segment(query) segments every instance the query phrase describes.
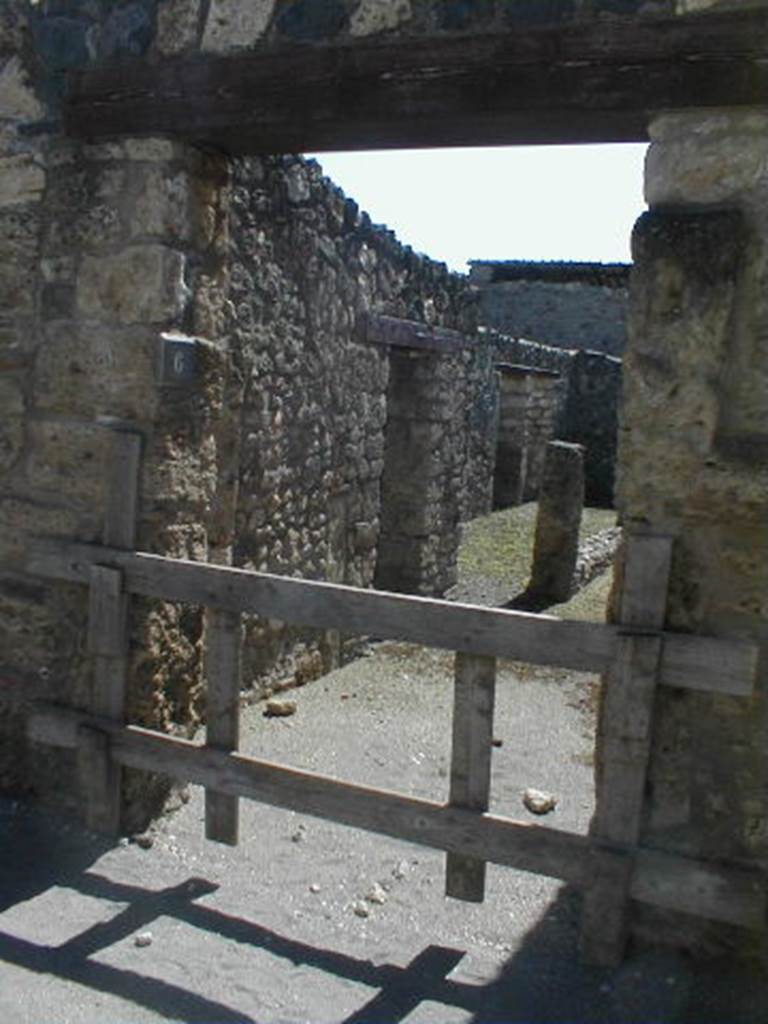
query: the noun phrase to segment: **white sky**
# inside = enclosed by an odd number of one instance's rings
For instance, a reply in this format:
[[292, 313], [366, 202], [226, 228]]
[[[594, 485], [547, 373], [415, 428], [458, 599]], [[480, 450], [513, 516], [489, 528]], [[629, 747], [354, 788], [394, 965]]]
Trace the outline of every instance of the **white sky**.
[[628, 261], [631, 226], [645, 207], [642, 195], [642, 168], [646, 145], [553, 146], [368, 152], [314, 155], [328, 175], [378, 223], [386, 224], [405, 243], [463, 273], [468, 259], [496, 259]]

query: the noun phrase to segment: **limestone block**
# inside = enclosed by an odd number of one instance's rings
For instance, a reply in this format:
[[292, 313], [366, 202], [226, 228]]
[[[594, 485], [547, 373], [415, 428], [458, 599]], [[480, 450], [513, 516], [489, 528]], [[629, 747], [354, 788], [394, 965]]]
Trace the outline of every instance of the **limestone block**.
[[681, 203], [702, 203], [711, 204], [729, 202], [745, 197], [758, 188], [765, 188], [768, 175], [768, 114], [760, 111], [740, 112], [717, 111], [704, 113], [669, 114], [658, 118], [652, 123], [650, 132], [652, 141], [646, 160], [646, 199], [650, 205]]
[[175, 239], [189, 239], [192, 229], [190, 213], [191, 187], [189, 177], [185, 172], [169, 173], [164, 167], [152, 166], [146, 170], [142, 177], [141, 190], [135, 202], [131, 217], [131, 234], [133, 238], [156, 237], [171, 241]]
[[103, 508], [105, 441], [107, 432], [97, 425], [69, 420], [56, 421], [38, 420], [29, 422], [30, 451], [26, 463], [27, 483], [37, 491], [53, 495], [70, 503]]
[[39, 502], [14, 498], [0, 499], [0, 560], [5, 568], [15, 565], [21, 566], [28, 552], [30, 536], [64, 537], [71, 538], [76, 536], [86, 540], [97, 540], [101, 527], [100, 516], [94, 514], [95, 532], [90, 535], [83, 531], [82, 515], [55, 502]]
[[85, 165], [74, 162], [59, 168], [49, 176], [49, 185], [46, 196], [46, 210], [47, 218], [46, 245], [47, 255], [61, 255], [76, 249], [98, 251], [120, 245], [124, 232], [121, 200], [125, 193], [128, 175], [122, 166], [93, 164]]
[[158, 51], [165, 56], [174, 55], [197, 47], [199, 36], [201, 9], [201, 0], [165, 0], [159, 5], [157, 17], [157, 32], [155, 44]]
[[163, 322], [179, 318], [189, 295], [184, 281], [185, 259], [183, 254], [163, 246], [147, 244], [129, 246], [118, 254], [99, 257], [84, 256], [77, 283], [78, 308], [84, 317], [97, 320], [116, 321], [122, 324]]
[[142, 328], [105, 328], [89, 323], [55, 322], [47, 326], [44, 339], [38, 350], [34, 366], [33, 384], [36, 407], [45, 411], [91, 418], [100, 415], [109, 415], [138, 420], [152, 419], [158, 399], [155, 377], [156, 369], [155, 363], [157, 340], [155, 331]]
[[262, 37], [268, 27], [277, 0], [212, 0], [203, 37], [202, 47], [204, 51], [222, 53], [231, 50], [251, 46]]
[[18, 56], [14, 55], [7, 59], [0, 70], [0, 117], [14, 120], [31, 121], [39, 120], [45, 116], [45, 109], [36, 96], [29, 83], [28, 77]]
[[12, 156], [0, 158], [0, 207], [10, 206], [38, 201], [45, 187], [46, 177], [44, 169], [28, 154], [19, 154]]
[[410, 0], [361, 0], [350, 21], [350, 31], [353, 36], [365, 36], [394, 29], [412, 17], [412, 12]]
[[637, 223], [633, 243], [637, 262], [630, 316], [632, 340], [625, 359], [624, 390], [621, 429], [619, 492], [626, 507], [655, 519], [666, 504], [666, 515], [688, 503], [706, 462], [711, 458], [720, 416], [720, 381], [730, 355], [732, 308], [737, 291], [746, 241], [741, 215], [730, 210], [710, 213], [647, 213]]

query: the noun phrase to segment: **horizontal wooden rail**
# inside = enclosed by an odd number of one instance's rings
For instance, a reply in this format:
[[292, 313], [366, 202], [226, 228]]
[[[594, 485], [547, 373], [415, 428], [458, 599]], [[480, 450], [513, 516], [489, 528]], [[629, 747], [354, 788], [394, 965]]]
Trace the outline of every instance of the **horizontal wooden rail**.
[[358, 325], [358, 336], [362, 341], [374, 344], [427, 351], [439, 354], [453, 354], [472, 347], [473, 342], [455, 330], [426, 324], [385, 315], [365, 314], [360, 319]]
[[49, 705], [38, 705], [29, 719], [29, 737], [35, 741], [68, 748], [78, 745], [80, 729], [85, 725], [102, 730], [110, 739], [111, 759], [123, 766], [160, 773], [185, 782], [198, 784], [221, 794], [244, 798], [422, 845], [580, 884], [584, 882], [588, 864], [588, 837], [484, 814], [356, 784], [220, 750], [137, 727], [122, 726], [107, 719], [96, 719], [83, 713]]
[[[494, 609], [279, 576], [91, 545], [41, 540], [32, 550], [27, 565], [30, 572], [50, 578], [88, 583], [92, 565], [106, 565], [121, 569], [128, 593], [247, 613], [255, 613], [299, 625], [408, 641], [429, 646], [582, 671], [606, 672], [616, 657], [622, 626], [566, 620], [550, 616]], [[747, 696], [753, 689], [758, 653], [756, 645], [734, 640], [668, 633], [663, 635], [659, 679], [661, 685]]]
[[[28, 720], [28, 735], [34, 741], [76, 749], [84, 727], [101, 731], [109, 738], [109, 751], [113, 761], [125, 767], [154, 771], [235, 797], [245, 798], [444, 851], [584, 885], [589, 878], [591, 841], [588, 837], [353, 784], [219, 750], [47, 704], [36, 704]], [[755, 929], [763, 928], [766, 906], [765, 877], [760, 873], [712, 865], [677, 856], [639, 849], [630, 887], [630, 897], [649, 903]]]

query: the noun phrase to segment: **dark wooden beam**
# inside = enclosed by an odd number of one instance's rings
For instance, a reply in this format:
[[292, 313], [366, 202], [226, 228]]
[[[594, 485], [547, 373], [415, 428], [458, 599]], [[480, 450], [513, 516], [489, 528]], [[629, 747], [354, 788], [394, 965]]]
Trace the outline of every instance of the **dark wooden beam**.
[[358, 336], [361, 341], [373, 344], [433, 352], [439, 354], [453, 354], [464, 349], [472, 347], [473, 341], [465, 337], [458, 331], [385, 315], [367, 314], [360, 317], [358, 325]]
[[628, 18], [487, 36], [406, 39], [288, 49], [229, 57], [199, 57], [150, 65], [125, 63], [79, 73], [72, 78], [65, 114], [66, 130], [75, 137], [93, 139], [144, 133], [175, 136], [239, 153], [269, 153], [419, 146], [645, 141], [649, 115], [665, 109], [764, 104], [768, 96], [768, 11], [764, 8], [685, 17]]

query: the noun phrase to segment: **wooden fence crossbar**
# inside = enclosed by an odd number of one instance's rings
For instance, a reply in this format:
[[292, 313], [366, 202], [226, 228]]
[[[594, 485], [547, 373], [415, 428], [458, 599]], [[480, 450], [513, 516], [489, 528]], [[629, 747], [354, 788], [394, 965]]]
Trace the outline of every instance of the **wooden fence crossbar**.
[[[30, 739], [76, 749], [89, 826], [112, 835], [119, 830], [123, 767], [155, 772], [204, 786], [206, 837], [234, 845], [238, 840], [238, 803], [241, 797], [445, 851], [447, 895], [482, 902], [487, 862], [553, 877], [586, 888], [583, 947], [587, 959], [600, 963], [618, 962], [623, 954], [630, 899], [759, 930], [767, 913], [764, 875], [640, 848], [640, 821], [650, 745], [655, 687], [663, 685], [734, 695], [752, 694], [758, 655], [756, 644], [663, 632], [672, 540], [659, 537], [628, 537], [620, 625], [574, 621], [278, 576], [136, 552], [134, 548], [141, 442], [137, 435], [115, 430], [111, 440], [111, 469], [102, 546], [40, 540], [29, 554], [28, 569], [39, 576], [83, 583], [90, 588], [88, 647], [95, 668], [88, 712], [37, 704], [28, 722]], [[258, 614], [298, 625], [401, 640], [456, 651], [450, 796], [447, 805], [363, 786], [246, 757], [238, 753], [243, 613]], [[488, 814], [497, 658], [611, 674], [602, 713], [604, 773], [590, 837]], [[132, 594], [202, 606], [206, 611], [207, 736], [204, 745], [124, 724], [128, 658], [128, 597]]]
[[[244, 798], [441, 850], [453, 855], [472, 858], [584, 885], [589, 877], [592, 840], [588, 837], [350, 783], [224, 751], [53, 705], [38, 703], [29, 718], [29, 738], [45, 744], [75, 748], [84, 729], [101, 733], [114, 763], [124, 767], [155, 771], [235, 798]], [[765, 879], [761, 873], [707, 864], [672, 855], [639, 849], [635, 854], [629, 896], [670, 909], [697, 914], [754, 929], [762, 928], [765, 912]]]
[[[632, 628], [487, 608], [280, 576], [77, 543], [38, 542], [28, 558], [28, 570], [44, 577], [89, 583], [92, 565], [106, 565], [123, 571], [125, 591], [147, 597], [185, 602], [241, 613], [251, 612], [301, 625], [401, 640], [447, 649], [581, 671], [607, 672], [617, 656], [622, 635], [633, 632]], [[669, 686], [746, 696], [752, 693], [759, 649], [754, 644], [728, 639], [658, 632], [662, 640], [658, 683]]]
[[[619, 614], [623, 625], [638, 632], [623, 638], [604, 690], [598, 728], [601, 734], [602, 763], [597, 782], [596, 809], [590, 832], [596, 840], [611, 842], [634, 851], [639, 843], [652, 736], [655, 693], [658, 682], [662, 640], [654, 631], [661, 629], [665, 619], [673, 539], [661, 536], [630, 536], [626, 543]], [[593, 857], [594, 876], [585, 894], [582, 927], [582, 954], [588, 962], [603, 966], [615, 966], [622, 962], [629, 929], [629, 893], [634, 866], [633, 858], [596, 847]]]
[[[124, 722], [129, 664], [129, 627], [127, 590], [123, 570], [93, 562], [90, 566], [85, 582], [89, 583], [89, 625], [87, 643], [93, 666], [89, 707], [92, 713]], [[142, 446], [142, 436], [132, 431], [112, 430], [109, 436], [106, 505], [102, 536], [105, 546], [133, 549], [136, 539], [136, 513], [138, 501]], [[78, 764], [82, 791], [85, 797], [87, 826], [95, 831], [115, 835], [119, 832], [122, 802], [120, 769], [111, 761], [99, 736], [86, 730], [81, 734]]]

